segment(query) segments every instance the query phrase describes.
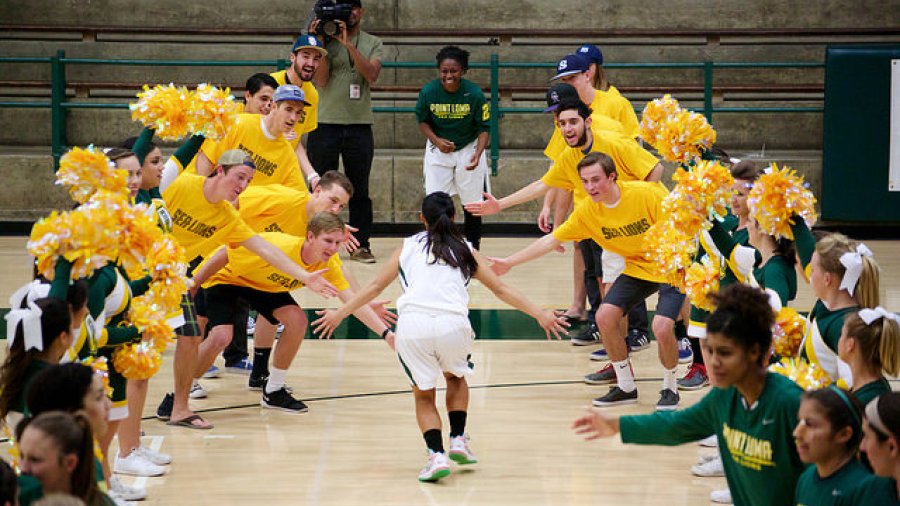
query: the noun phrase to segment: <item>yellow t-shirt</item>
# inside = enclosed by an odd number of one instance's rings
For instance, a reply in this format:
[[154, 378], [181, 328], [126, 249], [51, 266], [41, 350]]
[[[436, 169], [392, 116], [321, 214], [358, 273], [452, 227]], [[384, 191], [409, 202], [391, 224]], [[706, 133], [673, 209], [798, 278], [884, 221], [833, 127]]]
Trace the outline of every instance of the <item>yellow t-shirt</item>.
[[[643, 148], [632, 138], [628, 137], [624, 134], [599, 130], [592, 127], [593, 141], [589, 152], [601, 152], [611, 157], [615, 162], [619, 181], [643, 181], [659, 162], [657, 158]], [[578, 163], [584, 158], [585, 154], [581, 149], [567, 146], [558, 159], [548, 170], [540, 180], [548, 186], [559, 188], [572, 192], [574, 201], [576, 205], [589, 198], [581, 182], [577, 168]]]
[[199, 255], [205, 256], [223, 244], [237, 246], [253, 236], [254, 232], [243, 221], [234, 207], [225, 200], [214, 204], [207, 201], [202, 194], [205, 177], [183, 171], [162, 194], [172, 220], [172, 234], [181, 245], [186, 248], [186, 259], [192, 259]]
[[624, 274], [640, 279], [655, 282], [662, 282], [666, 280], [658, 275], [656, 266], [644, 257], [644, 233], [659, 219], [662, 201], [669, 192], [660, 184], [638, 181], [617, 183], [622, 193], [619, 202], [611, 207], [601, 202], [588, 201], [578, 206], [563, 224], [553, 232], [553, 236], [561, 242], [575, 241], [591, 238], [603, 248], [623, 256], [626, 264]]
[[632, 105], [628, 100], [616, 91], [607, 91], [595, 90], [595, 96], [593, 101], [590, 106], [592, 111], [616, 120], [620, 122], [625, 129], [626, 135], [633, 137], [639, 136], [639, 123], [636, 114]]
[[[559, 125], [555, 125], [553, 134], [544, 151], [544, 155], [552, 161], [556, 162], [561, 154], [569, 147], [565, 141], [558, 126]], [[618, 121], [595, 111], [593, 111], [591, 115], [592, 124], [591, 128], [595, 130], [603, 130], [610, 131], [622, 134], [626, 133], [624, 126]]]
[[[298, 121], [294, 127], [297, 137], [290, 142], [295, 149], [300, 140], [301, 136], [316, 129], [318, 124], [317, 117], [317, 109], [319, 98], [318, 92], [313, 84], [307, 81], [303, 81], [301, 86], [305, 99], [310, 105], [305, 107], [301, 113]], [[286, 75], [287, 69], [269, 74], [275, 79], [279, 86], [288, 84]]]
[[268, 185], [266, 186], [249, 187], [239, 196], [239, 214], [248, 226], [256, 232], [282, 232], [293, 236], [302, 237], [306, 235], [309, 218], [307, 214], [306, 206], [310, 198], [309, 193], [299, 191], [280, 185]]
[[[209, 139], [204, 141], [201, 150], [214, 165], [225, 151], [233, 149], [242, 149], [252, 157], [256, 166], [255, 174], [250, 185], [255, 186], [274, 184], [281, 184], [304, 192], [308, 191], [295, 153], [289, 142], [279, 133], [274, 138], [265, 132], [262, 124], [263, 116], [256, 114], [240, 114], [235, 124], [228, 132], [225, 137], [217, 141]], [[190, 172], [196, 174], [196, 157], [186, 169]]]
[[[243, 247], [228, 247], [228, 264], [205, 283], [204, 287], [222, 284], [226, 284], [247, 287], [266, 292], [284, 292], [303, 287], [302, 283], [279, 270], [254, 253]], [[306, 264], [301, 258], [301, 249], [306, 238], [275, 232], [267, 232], [259, 235], [271, 243], [308, 272], [314, 272], [323, 269], [328, 269], [322, 276], [334, 285], [339, 292], [347, 289], [349, 285], [342, 272], [342, 262], [337, 254], [333, 255], [325, 262]]]

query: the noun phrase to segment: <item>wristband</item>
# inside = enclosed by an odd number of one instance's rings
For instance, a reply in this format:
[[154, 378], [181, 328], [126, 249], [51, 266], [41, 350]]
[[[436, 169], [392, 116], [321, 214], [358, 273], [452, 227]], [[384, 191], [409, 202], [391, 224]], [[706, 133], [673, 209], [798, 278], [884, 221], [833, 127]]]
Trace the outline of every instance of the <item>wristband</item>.
[[314, 174], [310, 174], [307, 178], [308, 183], [312, 183], [313, 178], [318, 177], [320, 177], [318, 173], [312, 173]]
[[381, 337], [382, 339], [386, 339], [387, 334], [390, 332], [392, 332], [392, 331], [389, 326], [382, 332]]

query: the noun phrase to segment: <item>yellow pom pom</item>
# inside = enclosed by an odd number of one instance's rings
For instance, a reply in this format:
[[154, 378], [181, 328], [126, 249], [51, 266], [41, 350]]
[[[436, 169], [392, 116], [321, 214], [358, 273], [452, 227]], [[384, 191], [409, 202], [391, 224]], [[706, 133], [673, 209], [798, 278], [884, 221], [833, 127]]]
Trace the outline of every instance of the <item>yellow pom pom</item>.
[[655, 266], [659, 275], [666, 278], [668, 283], [679, 288], [683, 287], [684, 273], [691, 264], [697, 249], [696, 235], [689, 235], [679, 228], [674, 220], [658, 221], [645, 233], [644, 240], [645, 257]]
[[145, 275], [146, 263], [147, 256], [156, 243], [165, 236], [156, 224], [155, 217], [152, 209], [144, 203], [124, 208], [118, 215], [118, 229], [120, 233], [120, 250], [119, 261], [131, 279], [136, 279]]
[[185, 87], [177, 87], [170, 83], [168, 86], [156, 85], [152, 89], [145, 85], [142, 92], [137, 94], [138, 101], [129, 105], [133, 120], [139, 121], [146, 126], [154, 129], [158, 137], [165, 140], [177, 140], [185, 137], [188, 133], [189, 110], [193, 96]]
[[233, 125], [236, 120], [240, 107], [231, 93], [229, 88], [220, 89], [204, 82], [197, 87], [190, 105], [189, 114], [189, 127], [193, 132], [203, 134], [207, 139], [221, 139]]
[[80, 203], [85, 203], [97, 190], [102, 189], [117, 193], [128, 193], [125, 171], [117, 170], [112, 162], [98, 149], [91, 145], [84, 149], [76, 147], [61, 157], [59, 169], [56, 174], [56, 183], [70, 187], [70, 194], [74, 200]]
[[780, 362], [769, 366], [769, 371], [785, 376], [796, 383], [805, 390], [815, 390], [827, 387], [833, 382], [824, 370], [802, 359], [796, 358], [782, 358]]
[[710, 294], [718, 292], [721, 275], [721, 266], [712, 261], [709, 256], [704, 256], [700, 263], [694, 263], [689, 266], [685, 273], [684, 280], [684, 289], [685, 293], [689, 298], [692, 305], [701, 309], [711, 312], [714, 308], [712, 301], [708, 298]]
[[106, 396], [111, 397], [112, 393], [112, 389], [109, 382], [109, 369], [106, 357], [94, 357], [90, 356], [80, 361], [81, 363], [92, 368], [95, 374], [101, 378]]
[[685, 163], [699, 158], [701, 151], [710, 149], [716, 140], [716, 133], [704, 116], [681, 108], [676, 100], [669, 95], [665, 95], [662, 99], [657, 99], [647, 104], [643, 113], [640, 129], [640, 134], [643, 139], [655, 148], [667, 160], [679, 163]]
[[788, 307], [783, 307], [776, 316], [776, 321], [773, 327], [773, 347], [776, 354], [781, 357], [795, 357], [798, 355], [800, 346], [806, 329], [806, 320], [792, 308]]
[[793, 240], [793, 234], [790, 227], [793, 223], [792, 219], [795, 215], [804, 220], [808, 226], [812, 226], [818, 217], [815, 208], [816, 200], [811, 191], [807, 189], [802, 176], [798, 176], [793, 170], [786, 166], [781, 169], [774, 162], [754, 184], [748, 196], [747, 202], [750, 212], [750, 217], [758, 221], [761, 227], [765, 232], [778, 238], [783, 237]]
[[117, 348], [113, 355], [113, 365], [118, 372], [128, 379], [148, 379], [154, 376], [160, 369], [162, 362], [162, 357], [160, 352], [149, 341], [142, 341], [141, 343], [124, 345]]

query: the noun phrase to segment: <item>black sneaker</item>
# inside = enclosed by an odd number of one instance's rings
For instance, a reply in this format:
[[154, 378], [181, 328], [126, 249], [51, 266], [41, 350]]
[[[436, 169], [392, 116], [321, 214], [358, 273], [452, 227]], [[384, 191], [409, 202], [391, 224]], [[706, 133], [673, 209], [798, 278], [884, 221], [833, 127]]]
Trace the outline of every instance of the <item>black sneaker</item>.
[[630, 392], [625, 392], [617, 386], [611, 388], [607, 394], [603, 396], [593, 400], [592, 405], [599, 407], [606, 407], [620, 405], [637, 403], [638, 396], [638, 392], [636, 388]]
[[268, 379], [268, 375], [261, 376], [251, 375], [248, 381], [248, 386], [249, 390], [254, 391], [261, 391], [265, 386]]
[[660, 398], [656, 406], [656, 411], [672, 411], [677, 410], [680, 399], [679, 393], [666, 388], [665, 388], [660, 391]]
[[304, 413], [308, 411], [308, 407], [301, 401], [294, 398], [283, 388], [271, 393], [267, 393], [263, 391], [261, 406], [265, 408], [277, 409], [288, 412], [295, 413]]
[[630, 351], [633, 352], [641, 351], [649, 348], [650, 344], [649, 339], [646, 333], [637, 329], [630, 329], [626, 337], [626, 342]]
[[572, 345], [579, 346], [585, 346], [597, 344], [601, 342], [599, 331], [595, 323], [591, 323], [580, 333], [572, 337], [571, 340]]
[[166, 421], [170, 420], [173, 408], [174, 402], [174, 395], [171, 393], [166, 393], [164, 398], [159, 405], [156, 413], [156, 417], [161, 420]]
[[610, 362], [606, 366], [595, 372], [585, 376], [583, 381], [587, 384], [594, 385], [599, 385], [616, 383], [617, 377], [613, 366]]

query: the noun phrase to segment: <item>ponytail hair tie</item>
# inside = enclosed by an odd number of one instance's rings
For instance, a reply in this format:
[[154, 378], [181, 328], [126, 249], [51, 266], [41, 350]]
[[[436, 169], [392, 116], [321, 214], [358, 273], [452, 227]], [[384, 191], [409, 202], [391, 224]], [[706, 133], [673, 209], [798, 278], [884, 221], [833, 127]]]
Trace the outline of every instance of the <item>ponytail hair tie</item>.
[[16, 340], [16, 329], [21, 321], [24, 341], [24, 351], [35, 349], [39, 351], [43, 351], [43, 341], [41, 321], [42, 310], [33, 301], [29, 301], [26, 309], [13, 309], [4, 317], [7, 321], [7, 339], [8, 347], [12, 348]]
[[858, 312], [858, 315], [867, 326], [872, 325], [877, 319], [885, 318], [896, 322], [900, 325], [900, 317], [896, 314], [888, 311], [880, 305], [874, 309], [868, 308], [863, 309]]
[[844, 253], [840, 258], [840, 262], [846, 269], [840, 285], [840, 289], [846, 289], [852, 297], [853, 296], [858, 282], [862, 272], [863, 261], [863, 257], [873, 257], [872, 251], [862, 243], [858, 243], [855, 251]]
[[42, 283], [38, 280], [34, 280], [24, 285], [15, 291], [9, 298], [10, 308], [19, 309], [26, 307], [30, 303], [42, 298], [49, 297], [50, 285]]

